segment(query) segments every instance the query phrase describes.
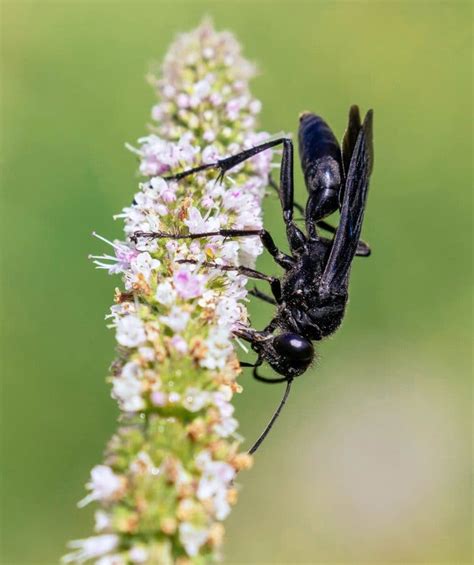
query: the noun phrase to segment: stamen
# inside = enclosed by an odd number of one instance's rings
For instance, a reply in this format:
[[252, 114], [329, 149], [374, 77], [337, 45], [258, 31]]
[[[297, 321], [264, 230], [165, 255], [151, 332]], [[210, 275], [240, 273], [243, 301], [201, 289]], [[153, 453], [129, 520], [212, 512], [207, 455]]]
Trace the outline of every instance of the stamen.
[[248, 347], [246, 347], [240, 338], [236, 336], [235, 339], [238, 344], [245, 353], [248, 353], [249, 351]]
[[88, 255], [88, 258], [91, 259], [106, 259], [114, 261], [119, 261], [119, 259], [115, 256], [113, 256], [106, 254], [99, 256], [92, 255]]
[[142, 156], [142, 152], [138, 149], [130, 144], [131, 143], [126, 143], [124, 144], [126, 148], [126, 149], [137, 155], [141, 157]]
[[97, 233], [98, 232], [93, 231], [92, 234], [95, 237], [101, 240], [110, 245], [115, 249], [119, 250], [119, 245], [118, 245], [114, 243]]

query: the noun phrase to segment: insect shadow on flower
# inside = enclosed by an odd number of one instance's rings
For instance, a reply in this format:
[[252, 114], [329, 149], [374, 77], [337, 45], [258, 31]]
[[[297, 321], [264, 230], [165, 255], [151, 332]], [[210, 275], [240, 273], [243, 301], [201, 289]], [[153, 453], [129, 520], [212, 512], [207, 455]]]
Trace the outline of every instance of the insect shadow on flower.
[[[272, 296], [255, 289], [250, 294], [276, 306], [276, 313], [264, 330], [241, 326], [234, 330], [234, 335], [248, 341], [257, 355], [255, 364], [242, 363], [242, 366], [253, 367], [253, 377], [264, 383], [286, 383], [286, 389], [278, 407], [262, 433], [249, 452], [254, 453], [268, 434], [286, 402], [293, 380], [307, 370], [314, 358], [313, 341], [318, 341], [334, 333], [342, 322], [348, 297], [349, 278], [352, 261], [355, 255], [370, 256], [370, 247], [364, 242], [359, 240], [367, 198], [369, 181], [373, 166], [373, 112], [369, 109], [362, 123], [358, 106], [350, 107], [348, 124], [341, 147], [329, 126], [321, 117], [309, 112], [300, 114], [299, 135], [299, 153], [308, 196], [305, 208], [294, 202], [293, 145], [291, 139], [284, 137], [268, 141], [232, 156], [187, 170], [166, 179], [178, 181], [190, 175], [209, 169], [217, 169], [219, 173], [217, 179], [221, 181], [229, 170], [259, 153], [282, 144], [283, 150], [279, 186], [273, 185], [278, 190], [291, 255], [286, 254], [279, 250], [269, 232], [265, 230], [220, 229], [203, 233], [175, 234], [160, 232], [135, 232], [131, 238], [136, 242], [141, 238], [197, 239], [214, 236], [233, 237], [259, 237], [264, 247], [285, 271], [281, 279], [246, 267], [224, 266], [209, 262], [199, 263], [205, 267], [237, 272], [250, 278], [263, 280], [269, 283]], [[259, 374], [258, 369], [265, 361], [282, 377], [271, 379]], [[293, 212], [295, 207], [304, 215], [305, 233], [294, 223]], [[341, 212], [337, 229], [322, 219], [337, 211]], [[331, 239], [321, 236], [318, 232], [318, 227], [333, 234]], [[196, 263], [193, 259], [181, 262]]]

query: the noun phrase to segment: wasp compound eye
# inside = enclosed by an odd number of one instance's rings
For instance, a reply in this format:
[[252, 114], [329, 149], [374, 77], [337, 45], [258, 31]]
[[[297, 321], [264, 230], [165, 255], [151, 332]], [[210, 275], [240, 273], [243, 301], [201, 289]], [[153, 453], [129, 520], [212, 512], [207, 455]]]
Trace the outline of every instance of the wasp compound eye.
[[310, 341], [294, 333], [287, 332], [276, 336], [273, 341], [273, 345], [276, 352], [285, 357], [295, 365], [306, 365], [310, 363], [314, 356], [314, 349]]

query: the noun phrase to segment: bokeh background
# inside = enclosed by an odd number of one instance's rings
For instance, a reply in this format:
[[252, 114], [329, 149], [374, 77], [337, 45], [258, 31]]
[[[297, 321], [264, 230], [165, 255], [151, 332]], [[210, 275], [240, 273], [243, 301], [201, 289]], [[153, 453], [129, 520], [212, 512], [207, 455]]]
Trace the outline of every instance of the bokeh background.
[[[270, 132], [296, 132], [298, 112], [308, 108], [323, 115], [341, 135], [350, 103], [375, 108], [376, 161], [363, 236], [375, 249], [370, 260], [358, 259], [353, 270], [350, 305], [344, 326], [333, 339], [321, 345], [319, 365], [297, 382], [288, 406], [270, 438], [258, 454], [254, 470], [241, 476], [242, 496], [227, 525], [226, 563], [399, 563], [470, 562], [471, 548], [470, 242], [471, 238], [471, 11], [469, 2], [351, 2], [253, 1], [193, 2], [100, 1], [96, 2], [2, 2], [1, 32], [2, 336], [2, 564], [56, 563], [67, 540], [91, 534], [92, 509], [76, 509], [91, 467], [101, 461], [102, 450], [116, 427], [116, 409], [104, 381], [115, 343], [103, 320], [118, 281], [92, 269], [86, 254], [103, 249], [90, 235], [93, 228], [110, 237], [119, 236], [121, 227], [111, 216], [129, 202], [137, 184], [135, 159], [122, 145], [142, 135], [155, 97], [143, 78], [151, 61], [160, 60], [176, 33], [194, 28], [205, 14], [212, 15], [217, 28], [232, 29], [244, 44], [244, 53], [261, 67], [252, 91], [263, 101], [262, 128]], [[242, 377], [246, 391], [236, 400], [242, 432], [251, 442], [260, 431], [282, 392]], [[266, 223], [282, 245], [284, 240], [278, 202], [270, 197], [265, 204]], [[252, 305], [253, 324], [260, 327], [271, 314], [271, 306]], [[304, 185], [298, 171], [298, 199], [304, 201]], [[262, 257], [260, 267], [274, 272], [273, 263]]]

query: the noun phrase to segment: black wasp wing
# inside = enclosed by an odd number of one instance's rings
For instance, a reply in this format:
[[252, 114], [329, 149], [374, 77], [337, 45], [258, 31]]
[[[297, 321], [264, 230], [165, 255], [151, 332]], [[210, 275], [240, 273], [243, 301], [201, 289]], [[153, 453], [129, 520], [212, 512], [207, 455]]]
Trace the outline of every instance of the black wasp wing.
[[[361, 122], [359, 108], [356, 104], [350, 107], [349, 114], [348, 125], [342, 141], [342, 151], [344, 172], [347, 177], [352, 157], [359, 133], [361, 129]], [[370, 131], [370, 136], [367, 140], [367, 147], [370, 158], [369, 175], [371, 174], [373, 165], [373, 146], [372, 131]]]
[[361, 122], [359, 108], [357, 105], [351, 105], [349, 112], [348, 125], [343, 137], [342, 144], [342, 151], [344, 174], [347, 176], [353, 152], [361, 127]]
[[320, 294], [325, 295], [338, 292], [347, 287], [347, 282], [350, 269], [357, 247], [361, 231], [369, 184], [369, 179], [373, 164], [373, 113], [371, 109], [367, 114], [362, 125], [359, 129], [356, 142], [353, 150], [347, 175], [339, 225], [337, 229], [332, 248], [320, 282]]

